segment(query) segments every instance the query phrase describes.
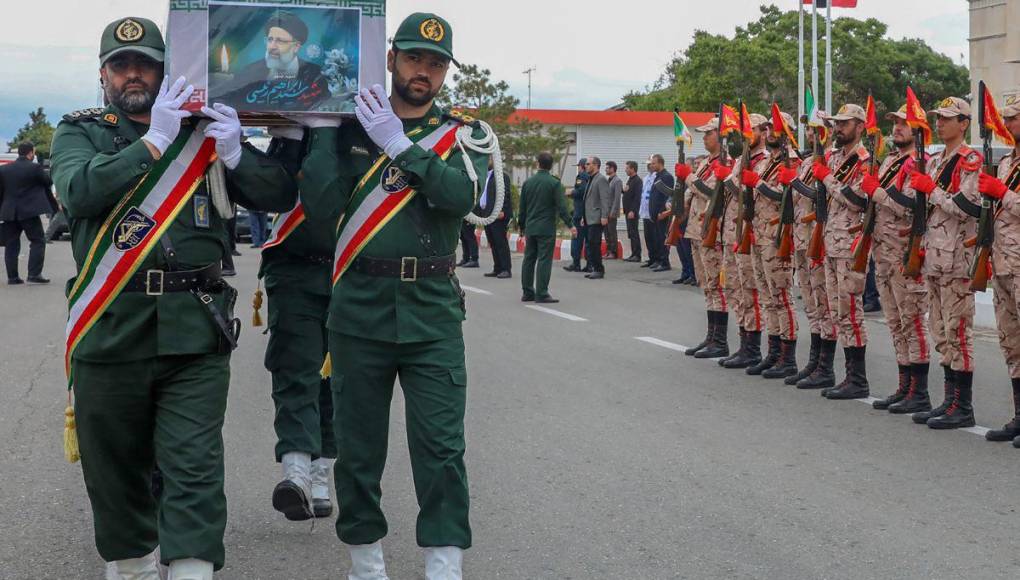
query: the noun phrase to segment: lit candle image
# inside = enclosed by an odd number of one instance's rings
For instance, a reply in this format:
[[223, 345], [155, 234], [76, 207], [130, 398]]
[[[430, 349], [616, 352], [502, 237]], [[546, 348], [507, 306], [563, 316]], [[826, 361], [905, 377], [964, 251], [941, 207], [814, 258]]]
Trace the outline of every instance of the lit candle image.
[[221, 49], [220, 60], [220, 71], [223, 73], [229, 73], [229, 57], [227, 48], [224, 44]]

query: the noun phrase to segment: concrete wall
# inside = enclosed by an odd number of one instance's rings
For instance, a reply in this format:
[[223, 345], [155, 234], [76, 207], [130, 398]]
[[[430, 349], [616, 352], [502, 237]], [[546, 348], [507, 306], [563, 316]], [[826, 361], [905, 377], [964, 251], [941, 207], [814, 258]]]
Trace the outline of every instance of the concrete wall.
[[[1020, 0], [970, 0], [970, 51], [971, 95], [976, 99], [979, 80], [984, 80], [1000, 107], [1007, 96], [1020, 95]], [[972, 124], [971, 143], [980, 143], [977, 122]]]

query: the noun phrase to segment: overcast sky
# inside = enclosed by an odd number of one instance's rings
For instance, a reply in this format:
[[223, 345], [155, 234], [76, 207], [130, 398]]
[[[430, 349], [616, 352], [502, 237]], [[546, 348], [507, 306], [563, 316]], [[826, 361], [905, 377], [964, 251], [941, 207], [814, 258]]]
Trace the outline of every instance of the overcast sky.
[[[623, 94], [649, 86], [658, 78], [675, 52], [687, 47], [696, 29], [730, 35], [735, 27], [757, 18], [760, 0], [631, 0], [626, 2], [603, 0], [518, 0], [508, 3], [479, 2], [475, 0], [388, 0], [387, 33], [391, 36], [403, 16], [425, 6], [448, 19], [454, 30], [455, 53], [459, 60], [491, 69], [495, 78], [508, 81], [514, 94], [526, 105], [527, 77], [521, 72], [533, 66], [532, 107], [540, 108], [603, 109], [617, 103]], [[26, 120], [28, 111], [42, 105], [55, 122], [64, 112], [96, 104], [97, 53], [100, 34], [106, 23], [127, 15], [149, 17], [164, 26], [168, 0], [3, 0], [4, 33], [0, 36], [0, 69], [4, 83], [0, 93], [0, 137], [5, 143]], [[966, 0], [859, 0], [857, 10], [833, 9], [834, 16], [876, 17], [888, 23], [891, 37], [920, 37], [955, 61], [967, 64], [968, 4]], [[782, 9], [796, 10], [798, 0], [773, 0]]]

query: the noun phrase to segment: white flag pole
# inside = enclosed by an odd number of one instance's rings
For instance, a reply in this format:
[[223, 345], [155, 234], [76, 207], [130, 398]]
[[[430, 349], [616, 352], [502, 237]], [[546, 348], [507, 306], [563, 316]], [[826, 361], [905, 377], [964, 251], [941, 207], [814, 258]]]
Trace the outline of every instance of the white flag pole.
[[826, 45], [825, 68], [826, 110], [830, 115], [833, 111], [832, 98], [832, 72], [831, 49], [831, 10], [832, 0], [828, 0], [826, 4]]
[[805, 113], [804, 95], [805, 91], [804, 39], [804, 19], [803, 0], [798, 0], [799, 22], [799, 42], [798, 47], [799, 51], [798, 70], [798, 96], [797, 94], [798, 108], [797, 122], [798, 128], [798, 143], [805, 144], [805, 134], [804, 125], [801, 120]]
[[812, 93], [815, 97], [816, 101], [819, 94], [818, 89], [818, 69], [817, 46], [817, 0], [812, 0], [812, 38], [811, 42], [812, 58]]

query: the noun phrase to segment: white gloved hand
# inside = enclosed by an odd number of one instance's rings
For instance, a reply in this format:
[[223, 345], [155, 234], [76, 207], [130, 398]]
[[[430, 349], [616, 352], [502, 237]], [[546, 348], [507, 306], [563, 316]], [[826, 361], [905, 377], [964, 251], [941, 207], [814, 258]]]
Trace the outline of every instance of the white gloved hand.
[[180, 109], [194, 92], [194, 87], [190, 85], [185, 86], [185, 77], [180, 77], [170, 86], [168, 76], [165, 76], [152, 106], [150, 116], [150, 128], [142, 138], [156, 148], [162, 155], [178, 136], [182, 119], [191, 116], [191, 112]]
[[216, 143], [215, 147], [218, 156], [227, 168], [232, 170], [239, 164], [242, 152], [241, 145], [241, 125], [236, 110], [226, 105], [219, 103], [215, 103], [212, 108], [203, 107], [202, 112], [214, 121], [207, 125], [204, 131], [206, 137], [215, 139]]
[[269, 128], [268, 133], [271, 137], [279, 139], [286, 139], [298, 141], [302, 140], [304, 135], [304, 131], [301, 127], [285, 126], [273, 127]]
[[356, 105], [355, 114], [367, 133], [374, 143], [384, 150], [387, 156], [393, 159], [411, 147], [412, 143], [404, 132], [403, 123], [395, 114], [382, 86], [376, 83], [371, 91], [362, 88], [359, 94], [354, 97]]
[[291, 120], [303, 126], [311, 129], [318, 128], [340, 127], [343, 120], [340, 116], [330, 115], [302, 114], [282, 114], [284, 118]]

